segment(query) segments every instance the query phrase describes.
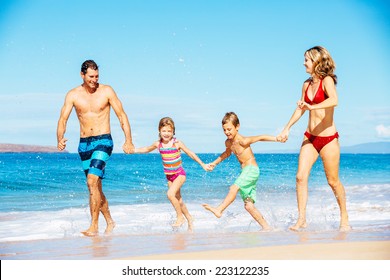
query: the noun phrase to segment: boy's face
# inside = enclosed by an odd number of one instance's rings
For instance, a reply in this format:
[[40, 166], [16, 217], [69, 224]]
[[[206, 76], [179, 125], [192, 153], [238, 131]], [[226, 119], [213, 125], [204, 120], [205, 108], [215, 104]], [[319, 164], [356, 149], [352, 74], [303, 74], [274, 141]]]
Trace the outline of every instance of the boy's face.
[[227, 138], [231, 140], [232, 139], [237, 135], [239, 127], [239, 125], [235, 126], [233, 124], [231, 121], [229, 121], [222, 126], [223, 128], [224, 133], [227, 137]]

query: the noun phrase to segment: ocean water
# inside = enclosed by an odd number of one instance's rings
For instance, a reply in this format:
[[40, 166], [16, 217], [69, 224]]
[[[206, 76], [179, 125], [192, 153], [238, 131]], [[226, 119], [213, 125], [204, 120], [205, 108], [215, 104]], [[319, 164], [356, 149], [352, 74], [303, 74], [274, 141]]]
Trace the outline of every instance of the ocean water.
[[[79, 233], [89, 227], [90, 219], [88, 199], [89, 195], [78, 154], [30, 154], [6, 153], [0, 155], [0, 257], [5, 258], [28, 258], [32, 250], [25, 249], [26, 244], [57, 240], [63, 240], [67, 244], [76, 240], [90, 240]], [[118, 244], [123, 237], [135, 240], [142, 237], [142, 242], [147, 242], [146, 236], [160, 237], [176, 239], [186, 233], [186, 227], [173, 231], [170, 225], [175, 219], [174, 211], [166, 196], [167, 184], [163, 172], [160, 154], [133, 155], [113, 154], [106, 168], [106, 177], [103, 181], [103, 189], [110, 205], [111, 214], [117, 225], [112, 237]], [[347, 205], [351, 224], [357, 240], [365, 239], [390, 240], [390, 154], [341, 154], [340, 177], [347, 194]], [[202, 207], [202, 202], [217, 206], [226, 195], [231, 185], [240, 172], [240, 167], [234, 155], [217, 166], [213, 172], [206, 172], [195, 162], [183, 154], [183, 162], [187, 175], [187, 180], [181, 190], [184, 201], [195, 220], [195, 233], [216, 241], [222, 234], [228, 241], [230, 236], [249, 236], [258, 232], [259, 227], [245, 210], [240, 197], [228, 208], [221, 219], [217, 219]], [[295, 189], [295, 177], [298, 154], [255, 154], [260, 168], [260, 178], [258, 182], [256, 206], [279, 235], [278, 241], [273, 234], [263, 236], [262, 243], [282, 244], [289, 241], [288, 228], [297, 219], [297, 211]], [[320, 158], [312, 169], [309, 184], [309, 200], [307, 208], [308, 231], [315, 234], [314, 239], [330, 232], [336, 235], [339, 223], [339, 210], [334, 196], [327, 183]], [[138, 243], [133, 245], [132, 254], [145, 254], [156, 252], [147, 250]], [[207, 163], [215, 159], [219, 154], [199, 154], [200, 158]], [[202, 247], [201, 240], [191, 236], [192, 247]], [[99, 232], [103, 233], [106, 224], [101, 216]], [[214, 242], [214, 248], [225, 246], [226, 242]], [[119, 252], [104, 257], [121, 257]], [[15, 257], [17, 250], [22, 250], [24, 255]], [[80, 254], [81, 258], [89, 258], [94, 256]], [[53, 255], [42, 255], [43, 258], [53, 258]], [[40, 257], [32, 254], [31, 259]], [[130, 252], [123, 252], [123, 257]]]

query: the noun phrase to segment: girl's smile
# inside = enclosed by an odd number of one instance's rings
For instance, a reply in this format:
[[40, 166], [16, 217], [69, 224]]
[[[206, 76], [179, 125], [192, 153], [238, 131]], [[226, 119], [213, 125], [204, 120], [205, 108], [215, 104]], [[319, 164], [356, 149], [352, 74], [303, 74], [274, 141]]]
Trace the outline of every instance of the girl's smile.
[[173, 130], [171, 126], [169, 125], [165, 126], [163, 126], [160, 130], [160, 137], [164, 143], [167, 143], [172, 140], [174, 133], [173, 135]]

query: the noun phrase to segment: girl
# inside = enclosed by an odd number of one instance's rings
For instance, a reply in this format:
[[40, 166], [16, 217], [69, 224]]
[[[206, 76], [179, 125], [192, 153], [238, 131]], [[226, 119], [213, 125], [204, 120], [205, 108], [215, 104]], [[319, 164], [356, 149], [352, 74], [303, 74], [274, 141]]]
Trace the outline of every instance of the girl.
[[160, 120], [158, 128], [160, 139], [149, 146], [135, 149], [135, 153], [148, 153], [156, 149], [160, 152], [163, 162], [164, 172], [168, 181], [168, 187], [167, 196], [175, 210], [177, 217], [176, 222], [171, 225], [175, 228], [179, 227], [184, 224], [186, 219], [188, 223], [188, 230], [192, 232], [193, 222], [192, 217], [182, 199], [180, 190], [186, 179], [186, 174], [184, 168], [183, 170], [181, 155], [181, 150], [185, 152], [190, 157], [202, 166], [203, 170], [209, 171], [209, 166], [203, 163], [196, 154], [187, 148], [184, 143], [178, 140], [174, 137], [175, 133], [175, 126], [173, 121], [170, 117], [165, 117]]

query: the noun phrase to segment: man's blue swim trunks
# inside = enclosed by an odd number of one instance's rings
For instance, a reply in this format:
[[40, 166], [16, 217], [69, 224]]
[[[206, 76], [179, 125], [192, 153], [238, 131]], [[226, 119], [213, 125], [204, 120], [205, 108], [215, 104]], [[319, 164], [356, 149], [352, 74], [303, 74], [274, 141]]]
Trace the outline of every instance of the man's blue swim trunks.
[[112, 153], [113, 147], [113, 142], [111, 134], [102, 134], [104, 135], [93, 136], [84, 138], [80, 138], [80, 144], [79, 142], [78, 152], [82, 161], [83, 169], [86, 175], [91, 174], [98, 176], [103, 179], [106, 162], [110, 157]]

